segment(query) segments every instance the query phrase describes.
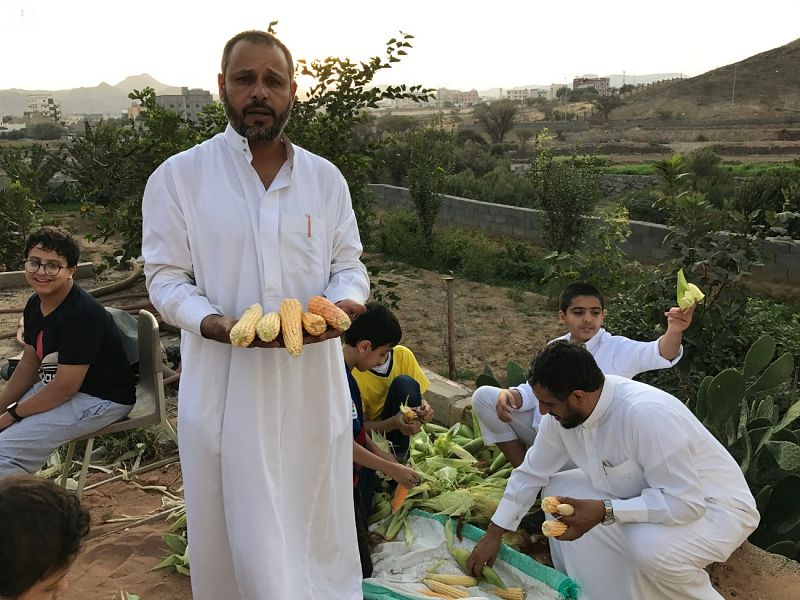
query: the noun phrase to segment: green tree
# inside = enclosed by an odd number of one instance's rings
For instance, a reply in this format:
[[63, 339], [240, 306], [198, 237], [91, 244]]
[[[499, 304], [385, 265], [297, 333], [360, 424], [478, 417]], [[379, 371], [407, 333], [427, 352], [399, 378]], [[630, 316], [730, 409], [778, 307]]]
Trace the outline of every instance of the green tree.
[[8, 146], [0, 147], [0, 167], [13, 182], [18, 182], [40, 203], [44, 203], [49, 195], [48, 185], [54, 175], [62, 168], [64, 159], [62, 152], [58, 149], [49, 151], [41, 144], [33, 144], [27, 147], [20, 147]]
[[565, 86], [561, 86], [563, 87], [558, 88], [556, 92], [556, 98], [559, 100], [563, 100], [567, 97], [568, 97], [571, 91], [569, 87]]
[[56, 123], [39, 123], [26, 127], [27, 134], [31, 139], [46, 140], [58, 140], [62, 134], [66, 132], [66, 128], [60, 124]]
[[507, 134], [513, 129], [515, 120], [519, 107], [514, 101], [507, 99], [501, 99], [488, 104], [481, 104], [476, 107], [474, 113], [475, 117], [484, 127], [493, 143], [501, 144]]
[[537, 134], [535, 144], [535, 156], [526, 175], [532, 182], [536, 203], [545, 211], [543, 233], [547, 248], [559, 253], [578, 248], [582, 242], [587, 221], [583, 217], [591, 213], [599, 196], [599, 167], [596, 157], [574, 155], [565, 161], [556, 161], [553, 154], [549, 132], [544, 128]]
[[528, 141], [536, 135], [535, 131], [528, 129], [518, 129], [518, 128], [513, 130], [516, 137], [520, 144], [520, 152], [524, 155]]
[[355, 62], [348, 58], [333, 58], [297, 61], [299, 73], [314, 80], [306, 99], [295, 103], [292, 116], [286, 128], [287, 134], [295, 143], [332, 161], [342, 172], [348, 183], [355, 212], [363, 235], [368, 236], [368, 219], [371, 208], [368, 188], [370, 168], [369, 148], [358, 148], [357, 126], [365, 119], [365, 111], [369, 108], [377, 108], [379, 101], [385, 99], [409, 99], [420, 101], [430, 99], [432, 91], [421, 86], [392, 85], [380, 88], [371, 85], [375, 75], [399, 62], [411, 46], [412, 35], [401, 32], [399, 38], [391, 38], [386, 44], [385, 56], [375, 56], [365, 61]]
[[0, 270], [16, 270], [20, 268], [22, 262], [26, 237], [39, 222], [41, 217], [40, 207], [29, 191], [17, 181], [12, 183], [4, 189], [0, 190], [0, 239], [4, 240], [0, 246]]
[[610, 112], [616, 108], [623, 105], [625, 102], [616, 95], [607, 95], [603, 96], [601, 95], [590, 100], [592, 104], [600, 113], [603, 117], [603, 121], [607, 123]]
[[410, 131], [410, 141], [409, 164], [407, 175], [407, 184], [412, 201], [414, 205], [423, 238], [429, 249], [433, 247], [433, 231], [442, 201], [442, 191], [445, 185], [447, 176], [452, 167], [452, 152], [453, 144], [452, 135], [438, 129], [426, 129]]

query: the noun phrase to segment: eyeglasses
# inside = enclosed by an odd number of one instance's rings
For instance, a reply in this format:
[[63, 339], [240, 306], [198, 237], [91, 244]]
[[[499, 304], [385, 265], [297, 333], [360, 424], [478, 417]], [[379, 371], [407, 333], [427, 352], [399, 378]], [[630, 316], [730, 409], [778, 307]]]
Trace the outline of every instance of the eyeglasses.
[[42, 263], [35, 259], [29, 259], [24, 262], [25, 271], [29, 273], [37, 273], [43, 266], [44, 273], [49, 276], [55, 276], [59, 273], [61, 269], [69, 268], [54, 262]]

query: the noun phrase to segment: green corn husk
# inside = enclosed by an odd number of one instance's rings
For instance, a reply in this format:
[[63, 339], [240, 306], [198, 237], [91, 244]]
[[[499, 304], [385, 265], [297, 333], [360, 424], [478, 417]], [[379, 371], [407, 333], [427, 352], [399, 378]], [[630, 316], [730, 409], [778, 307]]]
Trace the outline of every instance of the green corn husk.
[[508, 460], [504, 454], [500, 451], [490, 465], [490, 472], [493, 473], [497, 471], [501, 468], [508, 464]]

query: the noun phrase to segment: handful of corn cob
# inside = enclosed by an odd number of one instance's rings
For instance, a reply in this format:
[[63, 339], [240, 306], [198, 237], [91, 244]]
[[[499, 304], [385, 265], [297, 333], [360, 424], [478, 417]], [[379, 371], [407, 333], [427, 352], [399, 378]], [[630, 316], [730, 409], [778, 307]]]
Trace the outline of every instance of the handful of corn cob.
[[233, 346], [242, 347], [249, 347], [257, 338], [264, 342], [273, 342], [281, 334], [283, 344], [290, 355], [297, 356], [302, 352], [303, 332], [316, 337], [321, 335], [330, 327], [342, 332], [350, 327], [350, 320], [346, 313], [328, 299], [321, 296], [313, 296], [308, 303], [308, 310], [303, 312], [302, 305], [297, 299], [289, 298], [283, 300], [278, 311], [264, 313], [261, 304], [253, 304], [246, 309], [230, 332], [230, 341]]

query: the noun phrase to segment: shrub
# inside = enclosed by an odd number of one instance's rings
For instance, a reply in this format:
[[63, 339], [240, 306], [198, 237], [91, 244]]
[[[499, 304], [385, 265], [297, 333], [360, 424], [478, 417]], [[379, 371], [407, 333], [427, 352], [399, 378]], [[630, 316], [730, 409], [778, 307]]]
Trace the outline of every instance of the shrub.
[[730, 171], [722, 167], [721, 158], [709, 148], [702, 148], [689, 154], [686, 159], [686, 166], [692, 175], [691, 180], [692, 189], [697, 192], [703, 193], [708, 201], [715, 207], [721, 207], [726, 199], [732, 196], [734, 192], [734, 180]]
[[657, 206], [658, 196], [653, 190], [638, 190], [625, 193], [619, 200], [620, 204], [627, 209], [631, 220], [665, 224], [668, 217], [667, 213], [664, 209]]
[[0, 246], [0, 270], [17, 270], [21, 267], [27, 235], [36, 227], [41, 217], [41, 209], [28, 190], [16, 181], [0, 191], [0, 238], [2, 242]]
[[429, 255], [425, 249], [424, 239], [419, 227], [419, 223], [415, 216], [407, 212], [400, 211], [383, 217], [382, 222], [379, 226], [380, 233], [377, 237], [377, 249], [391, 257], [406, 261], [419, 266], [425, 265]]

